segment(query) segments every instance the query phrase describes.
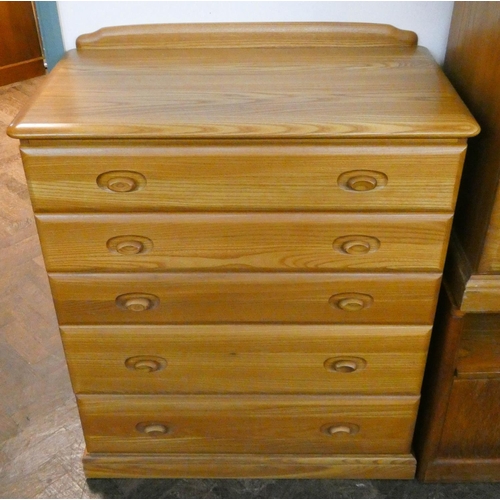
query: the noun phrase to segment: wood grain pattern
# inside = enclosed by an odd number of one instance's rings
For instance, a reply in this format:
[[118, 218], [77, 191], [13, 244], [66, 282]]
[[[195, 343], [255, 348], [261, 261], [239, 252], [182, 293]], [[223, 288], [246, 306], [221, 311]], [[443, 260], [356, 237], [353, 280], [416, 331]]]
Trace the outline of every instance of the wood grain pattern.
[[462, 458], [497, 458], [500, 454], [500, 428], [498, 424], [498, 417], [500, 410], [500, 380], [478, 380], [456, 379], [453, 383], [453, 387], [448, 405], [447, 414], [439, 447], [439, 453], [441, 457]]
[[[193, 142], [182, 145], [149, 145], [144, 142], [131, 145], [114, 146], [109, 142], [90, 143], [85, 147], [22, 147], [22, 155], [35, 212], [61, 212], [202, 211], [319, 211], [323, 210], [380, 211], [400, 210], [409, 211], [452, 211], [454, 206], [465, 149], [465, 143], [434, 143], [430, 144], [389, 141], [384, 145], [374, 142], [339, 144], [333, 143], [308, 145], [295, 142], [259, 143], [240, 142], [203, 145]], [[110, 192], [99, 188], [95, 181], [100, 174], [116, 170], [137, 172], [145, 177], [146, 183], [142, 189], [131, 192]], [[343, 173], [362, 170], [378, 171], [387, 176], [388, 182], [382, 189], [360, 192], [343, 189], [338, 180]]]
[[472, 275], [467, 282], [459, 308], [465, 312], [482, 313], [492, 313], [500, 311], [500, 275]]
[[23, 2], [19, 1], [9, 2], [0, 2], [0, 31], [2, 35], [2, 42], [0, 46], [0, 86], [45, 74], [44, 62], [35, 17], [34, 2]]
[[[426, 482], [433, 482], [440, 483], [438, 487], [442, 488], [446, 482], [454, 483], [477, 482], [492, 483], [496, 481], [500, 481], [500, 459], [496, 458], [476, 458], [471, 459], [463, 458], [440, 458], [433, 462], [433, 467], [429, 469], [425, 478]], [[452, 486], [456, 489], [456, 484]]]
[[[357, 453], [402, 454], [409, 453], [415, 415], [419, 398], [415, 396], [382, 397], [264, 396], [237, 396], [233, 395], [201, 396], [136, 396], [78, 395], [77, 400], [82, 420], [88, 452], [147, 453], [257, 453], [292, 454], [297, 453], [342, 454]], [[164, 423], [171, 431], [160, 436], [150, 436], [136, 430], [136, 424], [146, 421]], [[328, 435], [324, 426], [336, 425], [342, 421], [359, 425], [359, 431], [353, 435], [342, 433]]]
[[478, 126], [426, 49], [410, 47], [286, 47], [262, 48], [215, 48], [156, 50], [98, 50], [70, 51], [51, 73], [46, 84], [28, 109], [21, 113], [9, 129], [9, 134], [19, 139], [68, 138], [92, 139], [125, 138], [368, 138], [394, 136], [420, 138], [468, 137], [478, 134]]
[[315, 46], [414, 46], [417, 42], [417, 35], [413, 32], [401, 30], [389, 25], [364, 23], [228, 23], [188, 24], [163, 24], [108, 27], [78, 37], [76, 44], [78, 50], [115, 49], [146, 49], [150, 48], [161, 49], [208, 47], [239, 47]]
[[439, 443], [446, 417], [448, 401], [453, 384], [460, 341], [464, 324], [464, 314], [454, 304], [445, 282], [441, 288], [429, 351], [425, 374], [423, 379], [421, 404], [417, 422], [413, 445], [417, 459], [417, 478], [423, 481], [429, 481], [434, 469], [434, 465], [439, 458]]
[[[49, 279], [60, 324], [119, 324], [263, 322], [310, 323], [360, 323], [431, 324], [434, 316], [436, 296], [440, 281], [440, 274], [387, 274], [299, 273], [213, 273], [95, 274], [61, 274], [51, 273]], [[158, 297], [160, 303], [153, 309], [137, 312], [117, 307], [115, 302], [118, 296], [129, 293], [152, 294]], [[373, 297], [372, 305], [357, 311], [343, 310], [329, 302], [331, 297], [340, 294], [352, 295], [361, 294]]]
[[[287, 325], [149, 326], [136, 325], [131, 327], [105, 326], [63, 326], [61, 330], [74, 390], [78, 393], [256, 393], [419, 394], [430, 334], [430, 327], [402, 326]], [[146, 358], [163, 357], [167, 364], [162, 370], [149, 372], [144, 367], [134, 370], [126, 367], [126, 359], [140, 355]], [[356, 362], [354, 371], [335, 371], [331, 366], [335, 361], [352, 359]]]
[[496, 2], [457, 2], [454, 9], [444, 69], [453, 84], [482, 127], [482, 132], [478, 137], [471, 141], [457, 211], [457, 230], [462, 244], [475, 272], [486, 273], [500, 271], [499, 257], [500, 241], [500, 198], [498, 194], [498, 179], [500, 168], [500, 121], [498, 117], [500, 113], [500, 34], [498, 27], [500, 20], [500, 10]]
[[[442, 271], [452, 216], [445, 214], [325, 214], [205, 214], [167, 214], [37, 215], [37, 224], [43, 248], [46, 267], [49, 272], [138, 272], [174, 270], [237, 270], [326, 271], [330, 270], [353, 271]], [[116, 240], [123, 245], [117, 249]]]
[[463, 331], [460, 342], [460, 348], [458, 352], [457, 367], [457, 375], [462, 378], [492, 378], [500, 376], [500, 351], [499, 347], [500, 341], [500, 314], [465, 314], [464, 321]]
[[305, 455], [291, 454], [283, 455], [215, 454], [202, 454], [85, 454], [84, 459], [84, 468], [86, 476], [90, 478], [141, 478], [147, 476], [153, 478], [173, 477], [186, 478], [214, 477], [221, 478], [302, 478], [306, 479], [317, 478], [339, 479], [344, 478], [359, 479], [363, 478], [378, 479], [412, 479], [415, 471], [415, 459], [410, 455], [325, 455], [309, 454]]
[[465, 328], [460, 344], [460, 349], [457, 362], [457, 376], [460, 378], [500, 378], [500, 324], [499, 322], [497, 328], [494, 332], [471, 330]]

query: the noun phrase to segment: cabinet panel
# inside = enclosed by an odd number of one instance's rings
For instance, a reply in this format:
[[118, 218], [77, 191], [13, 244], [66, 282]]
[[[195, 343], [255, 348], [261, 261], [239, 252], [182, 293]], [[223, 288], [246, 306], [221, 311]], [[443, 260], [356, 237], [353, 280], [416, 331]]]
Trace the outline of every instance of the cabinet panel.
[[453, 382], [453, 386], [448, 405], [445, 423], [438, 452], [442, 457], [465, 458], [494, 458], [500, 456], [500, 427], [498, 423], [498, 417], [500, 413], [500, 380], [490, 380], [486, 379], [476, 380], [457, 379]]

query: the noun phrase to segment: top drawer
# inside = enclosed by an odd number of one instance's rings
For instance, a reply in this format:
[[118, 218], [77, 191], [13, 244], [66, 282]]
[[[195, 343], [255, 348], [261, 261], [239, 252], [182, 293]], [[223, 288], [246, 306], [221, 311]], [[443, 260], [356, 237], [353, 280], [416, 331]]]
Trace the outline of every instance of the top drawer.
[[35, 212], [80, 212], [185, 211], [321, 211], [329, 210], [364, 211], [396, 210], [415, 211], [451, 211], [454, 207], [458, 178], [460, 174], [465, 146], [459, 143], [416, 145], [401, 141], [400, 145], [382, 145], [355, 143], [351, 145], [244, 145], [238, 146], [214, 145], [202, 147], [188, 146], [157, 146], [139, 145], [135, 147], [108, 146], [76, 147], [22, 147], [22, 153], [33, 205]]

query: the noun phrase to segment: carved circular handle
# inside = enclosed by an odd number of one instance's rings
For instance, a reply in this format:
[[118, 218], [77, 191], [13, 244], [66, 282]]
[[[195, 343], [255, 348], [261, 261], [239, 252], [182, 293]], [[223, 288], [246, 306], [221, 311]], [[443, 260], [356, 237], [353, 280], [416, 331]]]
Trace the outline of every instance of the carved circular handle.
[[109, 190], [116, 192], [128, 192], [136, 190], [137, 186], [136, 182], [133, 178], [129, 177], [114, 177], [109, 180], [106, 185]]
[[363, 358], [353, 357], [338, 357], [327, 359], [324, 363], [325, 368], [330, 371], [334, 372], [343, 373], [350, 373], [361, 370], [365, 368], [367, 363]]
[[351, 255], [362, 255], [376, 251], [380, 246], [380, 241], [375, 237], [360, 235], [347, 235], [337, 238], [333, 243], [333, 248], [341, 253]]
[[118, 253], [126, 255], [131, 254], [137, 254], [142, 252], [144, 247], [140, 241], [134, 240], [129, 241], [124, 241], [117, 244], [116, 249]]
[[141, 422], [136, 425], [136, 430], [147, 435], [152, 437], [164, 435], [168, 434], [172, 431], [170, 427], [164, 424], [155, 422]]
[[98, 176], [96, 180], [98, 186], [104, 190], [117, 193], [124, 193], [136, 191], [143, 188], [146, 184], [146, 179], [142, 174], [132, 171], [109, 171]]
[[358, 425], [350, 423], [339, 423], [337, 424], [327, 424], [321, 428], [322, 432], [330, 436], [339, 435], [354, 435], [358, 433], [360, 429]]
[[346, 293], [333, 295], [329, 300], [330, 305], [335, 308], [348, 312], [357, 312], [370, 307], [373, 302], [373, 298], [369, 295], [352, 292], [353, 293]]
[[376, 171], [366, 170], [357, 170], [353, 171], [345, 172], [338, 177], [338, 186], [349, 191], [360, 192], [371, 191], [377, 189], [383, 188], [387, 183], [388, 178], [384, 173]]
[[110, 252], [122, 255], [135, 255], [149, 253], [153, 248], [153, 242], [148, 238], [141, 236], [127, 235], [125, 236], [119, 236], [111, 238], [107, 241], [106, 246]]
[[366, 175], [361, 175], [357, 176], [350, 177], [346, 184], [349, 189], [356, 191], [369, 191], [375, 189], [377, 186], [377, 179], [374, 177]]
[[134, 312], [142, 312], [148, 310], [154, 309], [159, 303], [159, 298], [156, 296], [151, 294], [133, 293], [125, 294], [118, 296], [115, 300], [116, 305], [120, 308], [126, 310]]
[[167, 366], [167, 362], [164, 358], [155, 356], [136, 356], [128, 358], [125, 362], [125, 366], [132, 371], [149, 372], [149, 373], [163, 370]]
[[357, 311], [362, 310], [365, 306], [365, 304], [363, 300], [359, 298], [353, 297], [350, 297], [339, 300], [336, 305], [341, 309], [345, 311]]

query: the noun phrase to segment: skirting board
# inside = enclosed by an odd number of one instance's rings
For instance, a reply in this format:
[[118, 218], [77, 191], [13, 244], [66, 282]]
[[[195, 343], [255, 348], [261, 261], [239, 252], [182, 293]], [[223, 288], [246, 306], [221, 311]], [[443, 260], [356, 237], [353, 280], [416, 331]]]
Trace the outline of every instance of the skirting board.
[[417, 460], [411, 455], [389, 455], [369, 456], [365, 455], [337, 456], [313, 455], [259, 455], [213, 454], [186, 455], [182, 454], [85, 454], [83, 461], [85, 474], [89, 478], [265, 478], [293, 478], [380, 479], [414, 479]]

